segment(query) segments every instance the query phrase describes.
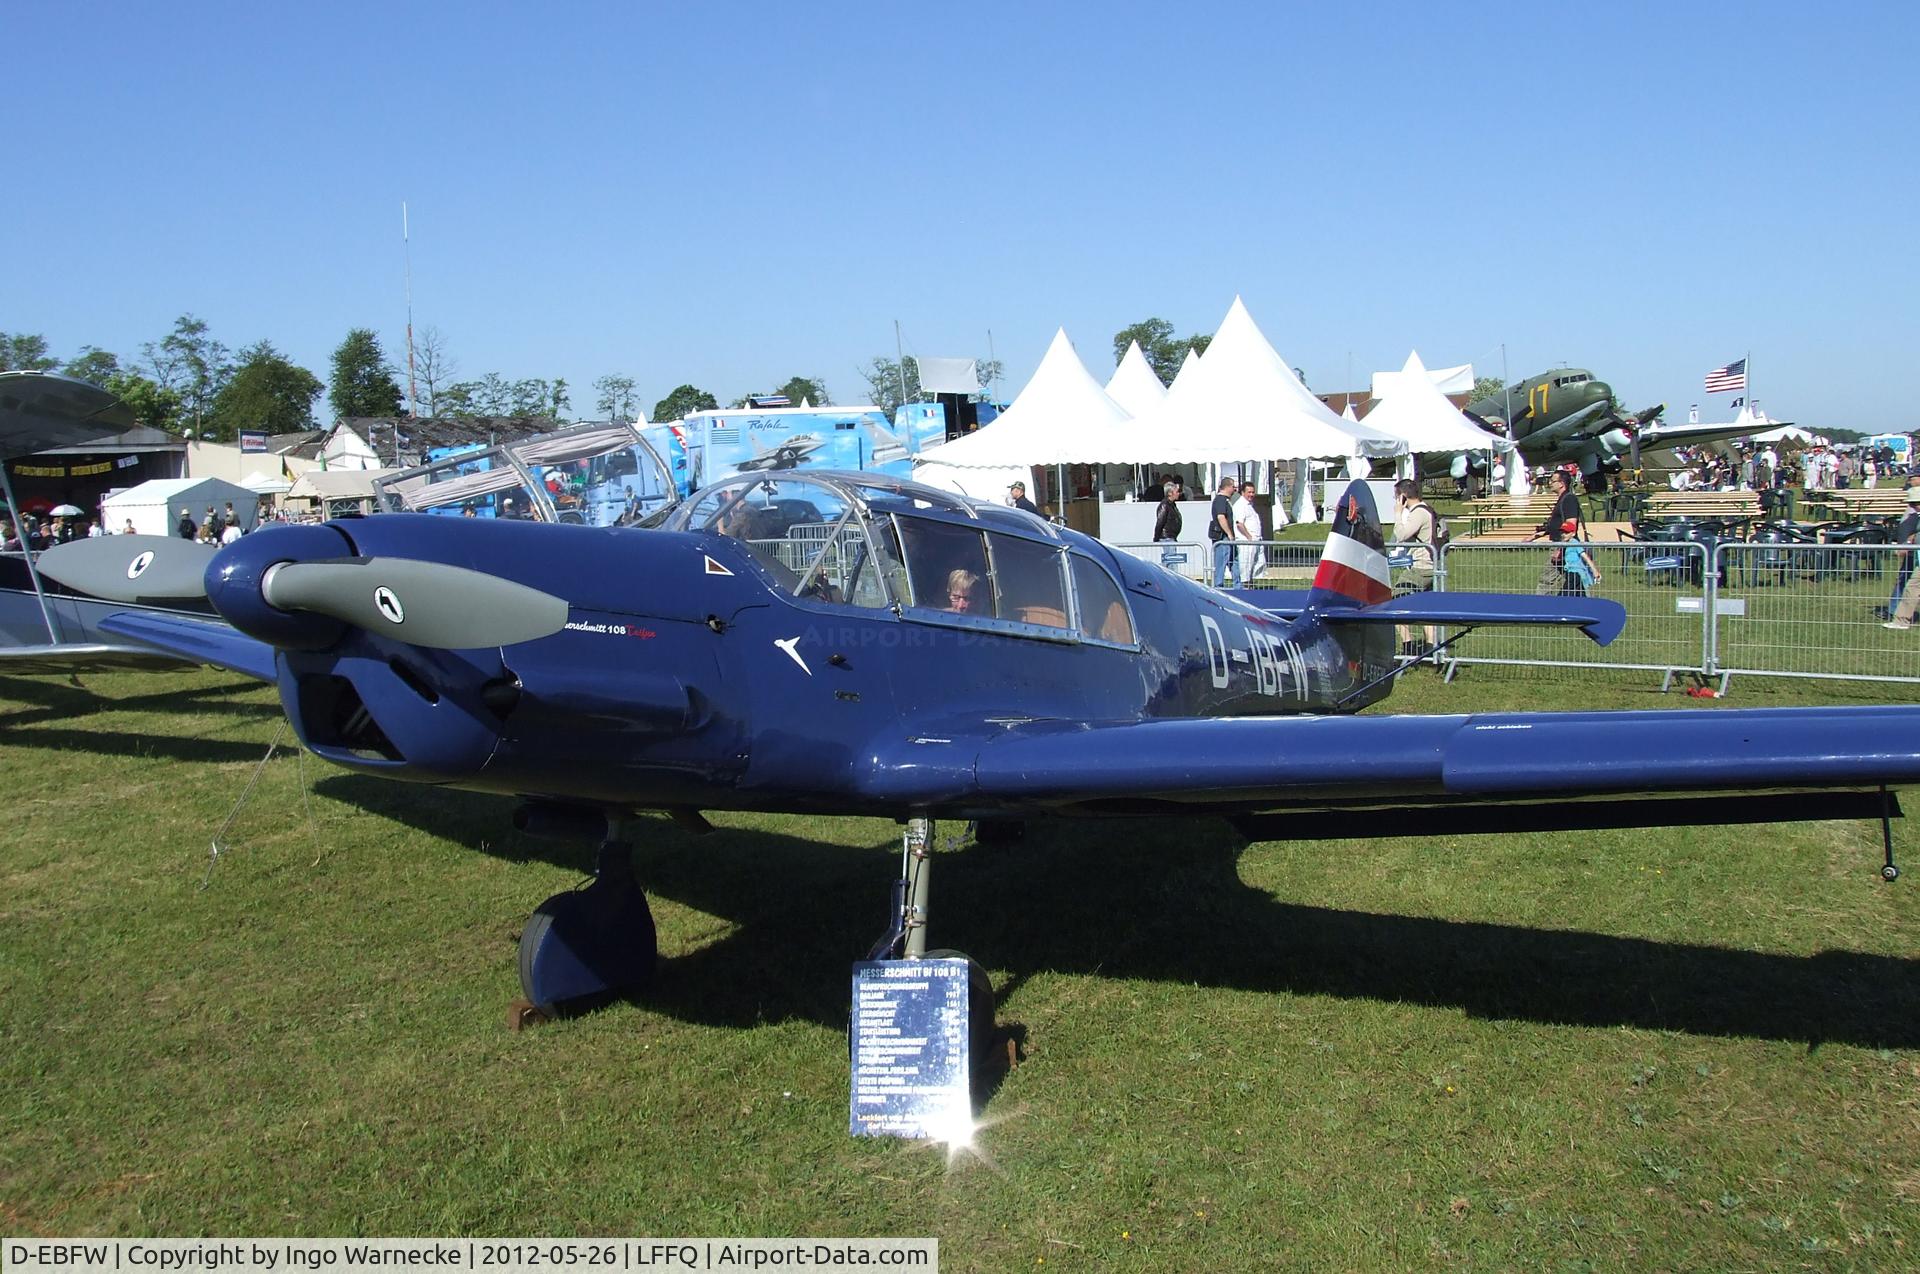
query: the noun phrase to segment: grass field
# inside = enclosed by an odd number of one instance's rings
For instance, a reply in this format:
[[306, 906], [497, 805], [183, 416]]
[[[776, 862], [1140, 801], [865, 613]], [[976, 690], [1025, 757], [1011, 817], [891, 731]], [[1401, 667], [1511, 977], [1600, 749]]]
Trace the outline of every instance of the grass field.
[[[644, 1001], [515, 1035], [505, 1030], [517, 930], [539, 899], [582, 878], [590, 851], [513, 834], [507, 800], [380, 783], [283, 752], [265, 768], [209, 876], [208, 847], [280, 726], [272, 693], [223, 674], [91, 676], [85, 691], [51, 679], [0, 679], [0, 753], [9, 805], [0, 843], [0, 1233], [938, 1235], [945, 1269], [1467, 1268], [1914, 1268], [1920, 1209], [1920, 876], [1882, 884], [1877, 826], [1837, 821], [1749, 829], [1243, 845], [1218, 821], [1042, 825], [1019, 847], [959, 849], [939, 863], [933, 936], [985, 962], [1024, 1060], [990, 1080], [974, 1153], [847, 1137], [847, 969], [881, 928], [898, 832], [886, 821], [724, 816], [704, 839], [650, 818], [637, 857], [661, 929], [663, 976]], [[1714, 706], [1656, 693], [1657, 678], [1486, 669], [1448, 686], [1421, 672], [1391, 702], [1397, 710]], [[1737, 704], [1874, 701], [1867, 687], [1751, 683]]]

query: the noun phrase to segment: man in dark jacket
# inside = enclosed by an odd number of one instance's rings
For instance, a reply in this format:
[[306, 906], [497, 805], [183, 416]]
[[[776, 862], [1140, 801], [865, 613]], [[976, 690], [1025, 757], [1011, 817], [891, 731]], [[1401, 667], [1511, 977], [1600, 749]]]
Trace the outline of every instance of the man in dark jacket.
[[179, 538], [193, 540], [197, 533], [198, 528], [191, 516], [189, 509], [183, 507], [180, 511], [176, 532]]
[[1177, 505], [1182, 491], [1178, 479], [1170, 479], [1164, 484], [1162, 501], [1157, 508], [1153, 534], [1154, 541], [1174, 541], [1179, 539], [1184, 521]]

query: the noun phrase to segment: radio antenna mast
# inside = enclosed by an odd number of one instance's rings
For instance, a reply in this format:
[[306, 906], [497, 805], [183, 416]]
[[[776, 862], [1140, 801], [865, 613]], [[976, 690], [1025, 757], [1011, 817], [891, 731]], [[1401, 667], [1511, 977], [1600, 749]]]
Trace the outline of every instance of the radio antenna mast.
[[410, 238], [407, 203], [403, 199], [403, 252], [405, 275], [406, 333], [408, 372], [408, 394], [409, 420], [417, 419], [417, 403], [415, 379], [415, 356], [413, 334], [411, 292]]

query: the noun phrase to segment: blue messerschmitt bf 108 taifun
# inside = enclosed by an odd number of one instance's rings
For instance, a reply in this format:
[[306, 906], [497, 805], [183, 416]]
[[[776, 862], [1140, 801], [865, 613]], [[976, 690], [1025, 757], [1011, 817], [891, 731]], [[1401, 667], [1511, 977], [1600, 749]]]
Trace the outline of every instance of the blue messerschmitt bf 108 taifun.
[[[570, 525], [405, 513], [263, 529], [218, 552], [179, 540], [126, 536], [80, 541], [45, 553], [42, 571], [73, 588], [126, 603], [203, 596], [227, 624], [131, 609], [102, 623], [120, 636], [277, 683], [284, 710], [307, 749], [363, 774], [518, 795], [523, 826], [577, 831], [602, 843], [596, 879], [542, 903], [520, 940], [522, 990], [534, 1005], [555, 1006], [644, 984], [655, 965], [653, 925], [620, 829], [633, 811], [662, 809], [694, 822], [711, 809], [894, 816], [906, 824], [902, 874], [876, 958], [925, 955], [932, 820], [978, 820], [983, 837], [1009, 834], [1030, 816], [1225, 815], [1261, 839], [1564, 828], [1849, 817], [1885, 819], [1898, 812], [1887, 786], [1920, 781], [1920, 706], [1353, 717], [1394, 685], [1395, 624], [1569, 624], [1602, 644], [1621, 631], [1625, 612], [1610, 600], [1442, 592], [1392, 598], [1376, 509], [1364, 483], [1343, 494], [1310, 591], [1216, 592], [1029, 514], [870, 474], [745, 473], [698, 492], [649, 527]], [[971, 1012], [990, 1021], [992, 989], [980, 977]], [[1817, 808], [1792, 793], [1825, 792]]]

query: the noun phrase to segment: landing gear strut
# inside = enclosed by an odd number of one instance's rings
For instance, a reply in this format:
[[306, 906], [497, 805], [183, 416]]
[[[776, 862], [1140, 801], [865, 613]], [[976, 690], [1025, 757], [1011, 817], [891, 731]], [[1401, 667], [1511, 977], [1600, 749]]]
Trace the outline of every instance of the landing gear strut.
[[867, 958], [871, 960], [959, 958], [967, 960], [969, 997], [968, 1003], [970, 1064], [978, 1072], [994, 1032], [995, 1004], [991, 981], [983, 967], [963, 953], [948, 949], [927, 950], [926, 933], [934, 823], [930, 818], [917, 817], [908, 819], [903, 836], [902, 876], [893, 885], [889, 931], [874, 945]]
[[600, 845], [595, 877], [586, 887], [552, 895], [534, 911], [520, 937], [518, 964], [523, 996], [543, 1017], [555, 1017], [643, 987], [652, 980], [657, 956], [655, 924], [631, 866], [631, 845], [620, 838], [618, 824], [610, 821], [606, 838]]

